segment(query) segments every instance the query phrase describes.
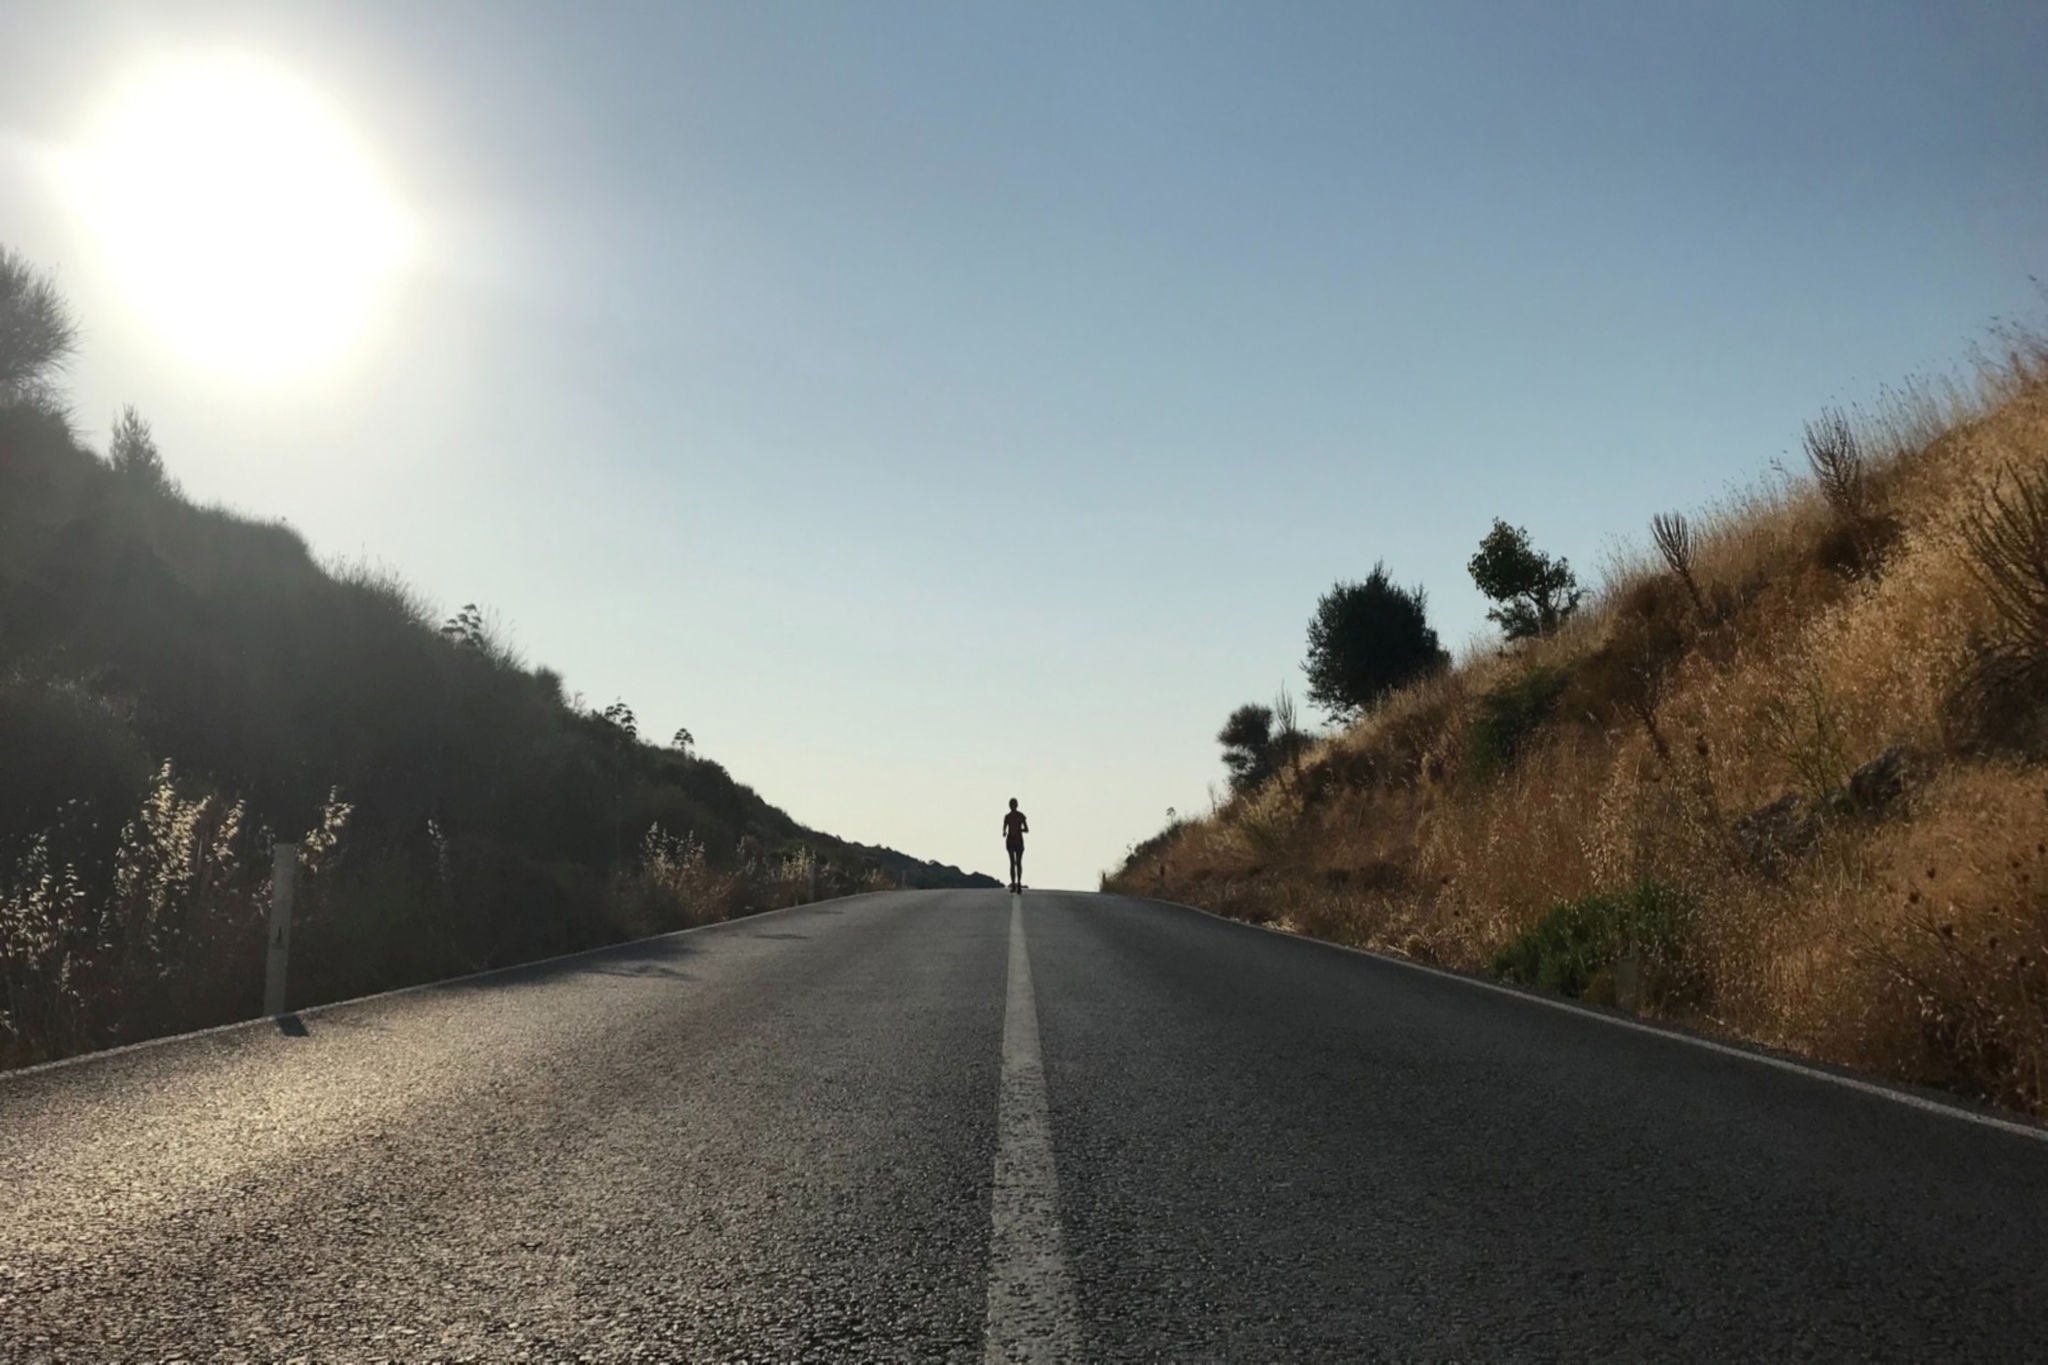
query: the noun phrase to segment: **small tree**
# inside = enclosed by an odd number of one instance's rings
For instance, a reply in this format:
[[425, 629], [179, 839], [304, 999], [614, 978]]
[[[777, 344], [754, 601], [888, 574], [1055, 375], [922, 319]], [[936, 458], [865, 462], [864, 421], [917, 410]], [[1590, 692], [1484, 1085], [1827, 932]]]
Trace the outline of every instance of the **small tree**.
[[694, 748], [694, 737], [687, 728], [678, 728], [671, 740], [671, 747], [683, 756], [688, 757]]
[[1247, 703], [1233, 711], [1217, 736], [1233, 790], [1243, 792], [1253, 790], [1271, 774], [1273, 766], [1273, 713], [1270, 708], [1256, 703]]
[[48, 401], [50, 377], [65, 364], [75, 345], [76, 329], [67, 307], [49, 278], [32, 268], [22, 256], [0, 246], [0, 404]]
[[113, 424], [109, 448], [109, 463], [118, 474], [154, 488], [166, 488], [169, 482], [160, 453], [153, 437], [149, 423], [141, 417], [133, 405], [126, 405], [117, 416]]
[[1486, 613], [1511, 641], [1550, 633], [1574, 612], [1584, 594], [1567, 562], [1533, 550], [1527, 531], [1496, 518], [1491, 529], [1468, 564], [1468, 569], [1481, 592], [1498, 605]]
[[1443, 666], [1449, 659], [1426, 619], [1426, 595], [1423, 587], [1403, 588], [1393, 582], [1382, 564], [1377, 564], [1364, 582], [1340, 582], [1321, 597], [1308, 629], [1308, 652], [1304, 664], [1310, 699], [1339, 721], [1347, 721], [1389, 692]]

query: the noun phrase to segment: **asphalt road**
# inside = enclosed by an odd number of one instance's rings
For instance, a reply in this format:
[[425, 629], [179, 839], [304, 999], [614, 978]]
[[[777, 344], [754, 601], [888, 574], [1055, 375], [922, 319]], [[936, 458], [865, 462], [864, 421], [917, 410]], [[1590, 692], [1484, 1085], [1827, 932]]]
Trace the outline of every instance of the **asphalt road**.
[[1084, 894], [961, 892], [860, 897], [307, 1015], [300, 1037], [265, 1023], [0, 1079], [0, 1360], [551, 1359], [737, 1360], [1754, 1358], [2039, 1359], [2048, 1348], [2048, 1143], [1684, 1042], [1165, 906]]

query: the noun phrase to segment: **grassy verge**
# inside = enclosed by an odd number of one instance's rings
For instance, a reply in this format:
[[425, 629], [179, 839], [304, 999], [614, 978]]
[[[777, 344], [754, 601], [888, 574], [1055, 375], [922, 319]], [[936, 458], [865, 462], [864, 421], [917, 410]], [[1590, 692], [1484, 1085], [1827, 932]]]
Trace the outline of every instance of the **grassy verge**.
[[2048, 348], [2023, 340], [1970, 389], [1911, 390], [1822, 434], [1833, 461], [1811, 478], [1780, 474], [1700, 517], [1660, 519], [1658, 546], [1616, 567], [1594, 602], [1552, 636], [1481, 652], [1385, 701], [1346, 732], [1319, 743], [1289, 780], [1267, 782], [1150, 841], [1106, 885], [1597, 999], [1614, 992], [1614, 962], [1626, 950], [1640, 961], [1642, 1009], [1699, 1027], [2048, 1114]]

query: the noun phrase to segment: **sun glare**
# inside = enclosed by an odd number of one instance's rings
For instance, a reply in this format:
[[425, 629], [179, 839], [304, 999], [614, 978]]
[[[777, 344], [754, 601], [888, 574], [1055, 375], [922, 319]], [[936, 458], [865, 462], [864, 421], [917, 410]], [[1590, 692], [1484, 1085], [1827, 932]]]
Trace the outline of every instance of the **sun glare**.
[[245, 60], [220, 60], [163, 67], [136, 80], [114, 99], [93, 128], [75, 167], [79, 202], [137, 311], [190, 360], [248, 379], [270, 381], [301, 376], [333, 364], [363, 335], [411, 252], [413, 230], [366, 153], [338, 115], [302, 84], [280, 71]]

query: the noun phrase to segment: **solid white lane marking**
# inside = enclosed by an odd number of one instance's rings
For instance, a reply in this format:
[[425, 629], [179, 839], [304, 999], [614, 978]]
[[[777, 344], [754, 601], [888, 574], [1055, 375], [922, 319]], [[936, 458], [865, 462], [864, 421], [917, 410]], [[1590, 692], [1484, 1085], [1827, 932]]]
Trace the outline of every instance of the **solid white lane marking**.
[[1539, 994], [1406, 958], [1229, 917], [1196, 906], [1148, 898], [1124, 897], [1201, 915], [1227, 925], [1268, 933], [1299, 943], [1347, 953], [1596, 1022], [1798, 1075], [1940, 1116], [2002, 1131], [2038, 1142], [2048, 1142], [2048, 1128], [1971, 1109], [1876, 1082], [1845, 1075], [1787, 1057], [1637, 1020], [1588, 1006], [1569, 998]]
[[1057, 1188], [1034, 995], [1024, 931], [1021, 897], [1010, 900], [1008, 977], [998, 1109], [998, 1145], [995, 1159], [984, 1362], [1056, 1362], [1079, 1359], [1078, 1311], [1071, 1273], [1066, 1261], [1057, 1208]]

